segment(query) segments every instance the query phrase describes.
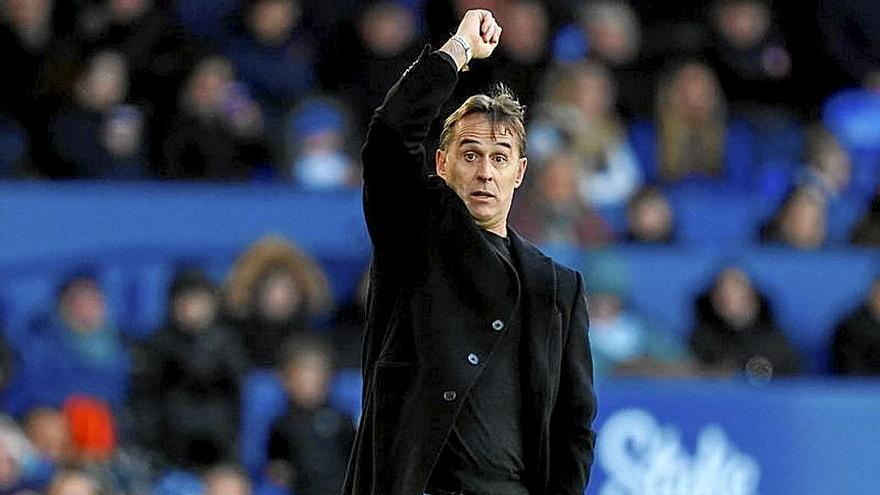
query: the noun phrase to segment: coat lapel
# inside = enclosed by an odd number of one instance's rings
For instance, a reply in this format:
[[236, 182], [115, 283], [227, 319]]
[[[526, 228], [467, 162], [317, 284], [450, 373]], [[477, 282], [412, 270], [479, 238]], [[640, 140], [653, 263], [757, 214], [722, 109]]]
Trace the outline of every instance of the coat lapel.
[[524, 439], [528, 465], [533, 467], [534, 478], [528, 481], [534, 493], [543, 493], [545, 487], [541, 473], [549, 472], [549, 457], [546, 447], [548, 443], [544, 435], [548, 428], [553, 399], [551, 389], [555, 385], [548, 382], [551, 376], [559, 376], [549, 371], [559, 365], [550, 362], [558, 352], [553, 350], [561, 344], [559, 325], [557, 315], [556, 273], [553, 261], [513, 231], [509, 230], [512, 249], [519, 264], [523, 290], [522, 295], [521, 376], [524, 397], [522, 410], [524, 424], [539, 426], [533, 430], [537, 435], [526, 435]]
[[522, 293], [523, 327], [530, 344], [534, 344], [538, 347], [529, 347], [534, 350], [548, 350], [548, 343], [551, 338], [557, 310], [555, 272], [553, 268], [553, 261], [514, 231], [509, 229], [512, 251], [520, 266], [520, 277], [522, 284]]

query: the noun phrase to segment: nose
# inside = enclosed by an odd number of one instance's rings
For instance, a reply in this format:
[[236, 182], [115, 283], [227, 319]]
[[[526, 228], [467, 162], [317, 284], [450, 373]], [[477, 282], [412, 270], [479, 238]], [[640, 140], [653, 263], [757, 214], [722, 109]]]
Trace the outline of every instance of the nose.
[[490, 162], [490, 159], [487, 157], [481, 160], [477, 168], [477, 175], [478, 179], [484, 182], [492, 181], [493, 177], [494, 168]]

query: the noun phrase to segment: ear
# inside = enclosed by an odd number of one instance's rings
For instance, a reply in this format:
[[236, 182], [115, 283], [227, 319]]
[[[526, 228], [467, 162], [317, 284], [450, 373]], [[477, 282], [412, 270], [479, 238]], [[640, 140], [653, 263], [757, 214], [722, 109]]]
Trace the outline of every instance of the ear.
[[437, 149], [435, 155], [435, 166], [437, 175], [445, 179], [446, 179], [447, 167], [447, 152], [441, 149]]
[[527, 157], [523, 157], [518, 160], [516, 175], [515, 178], [515, 188], [519, 187], [524, 179], [524, 177], [527, 167], [527, 161], [528, 161]]

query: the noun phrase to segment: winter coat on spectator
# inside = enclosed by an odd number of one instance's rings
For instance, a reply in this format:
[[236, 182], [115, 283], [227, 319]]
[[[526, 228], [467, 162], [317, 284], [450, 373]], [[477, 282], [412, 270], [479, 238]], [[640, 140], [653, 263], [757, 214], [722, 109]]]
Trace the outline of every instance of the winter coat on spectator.
[[832, 371], [838, 374], [847, 375], [880, 375], [880, 321], [865, 304], [844, 319], [836, 328], [832, 343]]
[[265, 159], [265, 152], [259, 140], [247, 140], [235, 135], [226, 123], [219, 119], [207, 119], [199, 118], [184, 111], [174, 119], [168, 139], [164, 144], [165, 175], [171, 178], [188, 179], [200, 178], [213, 179], [245, 179], [255, 167]]
[[341, 487], [355, 432], [352, 419], [331, 407], [325, 405], [314, 410], [293, 406], [273, 425], [270, 437], [268, 457], [272, 461], [283, 461], [292, 469], [292, 488], [297, 495], [322, 495], [330, 493], [338, 493]]
[[715, 309], [707, 292], [698, 298], [695, 306], [697, 323], [690, 337], [690, 349], [698, 360], [711, 367], [732, 368], [742, 371], [759, 364], [754, 358], [764, 358], [770, 362], [773, 375], [792, 375], [799, 371], [799, 358], [788, 342], [783, 332], [777, 327], [771, 314], [768, 301], [764, 296], [757, 294], [759, 307], [757, 316], [752, 324], [744, 328], [734, 328]]
[[209, 465], [234, 458], [238, 420], [239, 380], [246, 368], [246, 361], [239, 342], [227, 327], [216, 324], [195, 332], [183, 330], [173, 323], [169, 323], [155, 334], [137, 353], [135, 381], [134, 406], [138, 431], [142, 441], [176, 465], [189, 467]]
[[113, 19], [112, 15], [101, 17], [91, 31], [83, 29], [78, 38], [86, 51], [107, 50], [114, 50], [122, 53], [130, 66], [131, 86], [130, 95], [139, 102], [147, 102], [154, 112], [164, 118], [168, 116], [174, 107], [177, 88], [194, 58], [192, 45], [187, 43], [181, 26], [172, 18], [158, 8], [148, 7], [144, 12], [131, 19]]
[[118, 179], [127, 180], [142, 178], [148, 174], [146, 151], [142, 143], [138, 143], [131, 153], [120, 155], [114, 155], [105, 143], [106, 127], [111, 124], [112, 115], [99, 113], [82, 108], [72, 108], [62, 112], [53, 119], [50, 126], [51, 141], [54, 155], [59, 162], [56, 169], [73, 171], [76, 177], [83, 178]]
[[231, 38], [226, 49], [227, 56], [234, 62], [237, 74], [248, 86], [264, 111], [281, 113], [293, 107], [298, 101], [312, 90], [315, 84], [315, 74], [313, 48], [307, 39], [295, 36], [287, 42], [277, 46], [262, 44], [250, 35], [238, 35]]
[[[239, 257], [225, 285], [226, 307], [230, 323], [239, 333], [252, 365], [263, 367], [274, 367], [277, 363], [279, 343], [299, 332], [306, 332], [310, 330], [311, 319], [323, 314], [332, 303], [327, 277], [313, 258], [285, 239], [278, 237], [267, 237], [256, 242]], [[270, 287], [279, 279], [285, 302], [281, 316], [266, 314], [267, 299], [277, 298], [278, 292]], [[267, 292], [275, 292], [275, 296], [267, 296]]]

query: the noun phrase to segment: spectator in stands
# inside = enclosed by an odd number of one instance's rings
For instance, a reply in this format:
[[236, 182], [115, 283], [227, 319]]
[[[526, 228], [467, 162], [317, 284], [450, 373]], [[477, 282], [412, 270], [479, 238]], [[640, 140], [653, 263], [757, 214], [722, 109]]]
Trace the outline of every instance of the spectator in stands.
[[117, 425], [126, 415], [114, 415], [104, 401], [83, 395], [73, 395], [66, 400], [62, 410], [70, 430], [72, 453], [72, 461], [71, 466], [82, 469], [99, 481], [108, 493], [146, 493], [149, 488], [152, 474], [147, 461], [136, 449], [129, 449], [122, 444], [123, 438]]
[[[570, 60], [575, 55], [588, 55], [599, 60], [609, 68], [618, 87], [618, 103], [625, 117], [632, 118], [643, 116], [650, 112], [650, 93], [646, 88], [644, 61], [640, 57], [642, 35], [640, 22], [636, 13], [627, 1], [620, 0], [603, 0], [583, 3], [576, 14], [578, 19], [576, 25], [565, 28], [558, 34], [554, 43], [557, 59]], [[579, 45], [586, 50], [571, 49]]]
[[669, 376], [685, 376], [691, 373], [684, 344], [669, 334], [652, 325], [627, 304], [628, 278], [627, 268], [622, 260], [611, 252], [593, 251], [587, 255], [587, 262], [584, 272], [588, 285], [590, 304], [590, 337], [594, 374], [598, 379], [614, 375]]
[[667, 198], [659, 188], [649, 186], [642, 189], [631, 198], [627, 207], [627, 228], [626, 241], [641, 244], [671, 244], [674, 239], [674, 212]]
[[805, 131], [804, 167], [799, 182], [805, 185], [811, 186], [823, 195], [829, 203], [838, 199], [847, 189], [850, 183], [852, 166], [849, 154], [836, 137], [821, 124], [816, 124]]
[[777, 376], [796, 374], [800, 368], [798, 355], [788, 342], [784, 333], [776, 326], [768, 300], [754, 287], [747, 274], [737, 267], [729, 267], [722, 270], [715, 278], [711, 287], [697, 298], [694, 305], [696, 323], [689, 339], [691, 352], [711, 372], [738, 374], [743, 373], [757, 380], [765, 380]]
[[226, 54], [232, 61], [242, 81], [247, 84], [264, 113], [266, 120], [266, 130], [273, 152], [273, 161], [280, 162], [284, 141], [284, 117], [300, 100], [314, 90], [316, 85], [315, 62], [317, 58], [313, 42], [301, 27], [302, 8], [299, 0], [249, 0], [242, 3], [242, 20], [244, 25], [240, 31], [229, 38], [226, 48]]
[[576, 156], [569, 153], [558, 153], [539, 167], [536, 182], [523, 196], [522, 201], [517, 204], [511, 223], [515, 225], [520, 232], [534, 242], [546, 244], [563, 244], [585, 247], [598, 247], [609, 243], [613, 238], [613, 234], [601, 218], [587, 206], [577, 192], [577, 174], [579, 166]]
[[243, 3], [244, 30], [230, 39], [227, 51], [243, 80], [252, 88], [259, 103], [266, 109], [289, 109], [313, 89], [315, 81], [314, 66], [314, 48], [304, 32], [299, 29], [302, 12], [299, 0], [252, 0]]
[[669, 185], [694, 183], [703, 187], [713, 187], [725, 190], [747, 190], [750, 185], [750, 169], [753, 158], [752, 137], [748, 127], [743, 121], [728, 119], [726, 100], [714, 72], [702, 62], [689, 61], [675, 67], [661, 79], [656, 94], [655, 123], [639, 122], [632, 127], [631, 136], [647, 181], [651, 183]]
[[710, 63], [718, 75], [721, 85], [733, 107], [740, 111], [753, 112], [756, 105], [775, 107], [791, 102], [796, 90], [792, 83], [792, 59], [782, 34], [773, 17], [768, 3], [764, 0], [718, 0], [711, 10], [711, 20], [714, 36], [709, 53]]
[[[4, 115], [4, 125], [13, 128], [20, 126], [27, 131], [29, 139], [25, 139], [24, 147], [30, 148], [29, 154], [32, 161], [44, 162], [48, 138], [46, 129], [49, 115], [53, 111], [42, 96], [43, 82], [42, 73], [47, 56], [60, 34], [56, 15], [55, 1], [50, 0], [6, 0], [0, 8], [0, 17], [4, 22], [0, 23], [0, 44], [3, 48], [3, 64], [7, 69], [0, 81], [0, 115]], [[9, 153], [8, 149], [3, 149], [2, 153]]]
[[57, 466], [69, 466], [73, 460], [73, 446], [71, 438], [70, 426], [66, 416], [58, 409], [43, 407], [39, 407], [27, 413], [24, 422], [24, 430], [27, 436], [42, 458]]
[[85, 50], [111, 50], [121, 53], [128, 63], [131, 80], [131, 93], [134, 100], [144, 104], [164, 127], [176, 103], [177, 89], [195, 57], [181, 26], [161, 9], [155, 6], [154, 0], [103, 0], [99, 2], [80, 3], [78, 40]]
[[116, 419], [105, 402], [99, 399], [80, 394], [75, 394], [66, 399], [62, 409], [70, 429], [75, 464], [92, 467], [96, 469], [107, 467], [115, 454], [118, 445]]
[[120, 53], [105, 51], [92, 56], [76, 83], [73, 107], [62, 111], [54, 118], [50, 126], [50, 132], [53, 151], [56, 158], [60, 163], [55, 169], [72, 170], [77, 177], [115, 179], [130, 179], [144, 177], [148, 171], [144, 116], [139, 107], [125, 103], [129, 86], [127, 61]]
[[190, 468], [201, 468], [235, 458], [235, 444], [238, 421], [239, 381], [246, 368], [246, 358], [237, 335], [219, 321], [219, 296], [217, 287], [199, 268], [182, 268], [175, 276], [170, 289], [168, 321], [143, 347], [138, 357], [132, 406], [136, 412], [136, 427], [145, 446], [158, 453], [174, 465]]
[[328, 282], [325, 275], [315, 260], [292, 243], [280, 237], [267, 237], [256, 242], [237, 260], [226, 283], [226, 300], [229, 316], [244, 340], [244, 346], [253, 365], [261, 367], [274, 367], [278, 362], [278, 344], [296, 334], [308, 333], [312, 330], [311, 319], [322, 314], [332, 305]]
[[288, 148], [290, 156], [290, 174], [295, 183], [308, 189], [323, 190], [354, 186], [360, 183], [360, 168], [347, 149], [347, 114], [333, 99], [308, 99], [294, 111], [289, 121], [288, 140]]
[[876, 376], [880, 375], [880, 276], [876, 276], [865, 302], [857, 309], [844, 318], [837, 326], [832, 341], [832, 353], [831, 360], [833, 373], [844, 375], [871, 375]]
[[34, 318], [28, 339], [24, 341], [20, 351], [19, 367], [6, 395], [6, 410], [19, 416], [37, 406], [59, 407], [73, 394], [86, 394], [107, 402], [115, 411], [121, 411], [127, 399], [130, 367], [129, 354], [118, 329], [108, 314], [105, 296], [94, 274], [86, 270], [76, 272], [66, 278], [59, 289], [55, 308]]
[[220, 464], [208, 470], [203, 476], [204, 490], [203, 495], [250, 495], [252, 492], [252, 486], [249, 478], [247, 474], [244, 470], [237, 466], [229, 464]]
[[775, 216], [761, 228], [761, 243], [783, 245], [800, 249], [816, 249], [822, 247], [825, 241], [827, 226], [826, 212], [827, 206], [825, 198], [813, 188], [808, 186], [800, 186], [793, 190], [788, 196]]
[[851, 236], [851, 243], [857, 246], [872, 247], [880, 247], [880, 187], [878, 187], [868, 209], [855, 226]]
[[[407, 67], [410, 60], [415, 59], [422, 46], [419, 42], [416, 13], [401, 2], [381, 1], [365, 3], [356, 24], [342, 31], [323, 51], [321, 65], [321, 79], [325, 90], [338, 93], [350, 109], [356, 126], [365, 130], [371, 113], [382, 101], [387, 90]], [[360, 136], [366, 132], [352, 133]]]
[[103, 486], [95, 477], [83, 470], [74, 469], [59, 471], [54, 477], [46, 490], [46, 495], [102, 495], [105, 491]]
[[0, 26], [0, 43], [4, 48], [4, 64], [16, 70], [10, 71], [0, 82], [0, 110], [9, 114], [22, 121], [26, 120], [27, 104], [33, 103], [34, 82], [37, 77], [46, 52], [55, 36], [53, 21], [53, 0], [6, 0], [1, 13], [3, 22]]
[[248, 176], [252, 171], [266, 161], [267, 151], [263, 136], [264, 123], [261, 109], [240, 84], [235, 81], [233, 68], [227, 59], [215, 56], [202, 59], [194, 68], [182, 90], [178, 115], [174, 119], [164, 149], [165, 175], [176, 178], [240, 179]]
[[556, 119], [565, 132], [575, 155], [578, 167], [576, 179], [579, 193], [584, 201], [597, 206], [624, 205], [642, 184], [642, 176], [635, 154], [629, 142], [624, 124], [615, 111], [616, 87], [611, 74], [604, 65], [593, 60], [566, 67], [550, 79], [548, 102], [559, 109], [556, 113], [561, 115]]
[[292, 339], [286, 343], [280, 365], [283, 384], [289, 399], [288, 411], [272, 426], [268, 450], [270, 476], [290, 488], [298, 495], [321, 495], [338, 492], [341, 488], [349, 453], [354, 440], [354, 420], [331, 407], [327, 402], [333, 368], [331, 352], [325, 342], [313, 337]]
[[497, 12], [499, 23], [505, 27], [505, 40], [491, 60], [490, 65], [491, 76], [488, 80], [504, 82], [528, 109], [538, 97], [537, 90], [550, 62], [549, 38], [550, 21], [545, 3], [537, 0], [514, 0], [501, 3]]

